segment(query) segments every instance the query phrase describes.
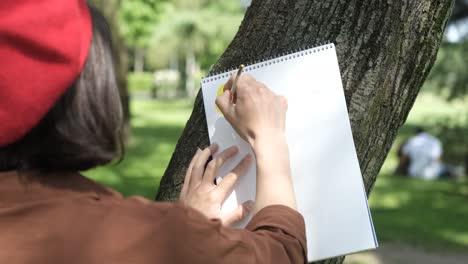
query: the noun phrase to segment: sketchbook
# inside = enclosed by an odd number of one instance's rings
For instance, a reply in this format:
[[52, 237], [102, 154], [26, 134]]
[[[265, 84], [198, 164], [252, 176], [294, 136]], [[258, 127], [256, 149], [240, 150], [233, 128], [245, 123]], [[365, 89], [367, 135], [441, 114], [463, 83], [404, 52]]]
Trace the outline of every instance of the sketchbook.
[[[292, 177], [299, 211], [304, 217], [306, 225], [306, 234], [308, 245], [308, 261], [315, 261], [375, 248], [378, 246], [355, 148], [334, 44], [327, 44], [245, 66], [244, 70], [251, 74], [277, 94], [284, 95], [288, 100], [288, 107], [286, 123], [286, 136], [289, 147]], [[210, 141], [219, 145], [221, 151], [233, 145], [238, 145], [240, 154], [222, 167], [219, 172], [218, 181], [232, 169], [246, 153], [253, 153], [247, 142], [240, 138], [215, 105], [215, 99], [223, 90], [223, 86], [231, 75], [237, 71], [233, 70], [202, 79], [202, 90]], [[232, 210], [244, 201], [255, 200], [256, 184], [256, 169], [253, 165], [246, 175], [242, 177], [237, 185], [222, 207], [222, 214]], [[245, 226], [249, 219], [240, 225]]]

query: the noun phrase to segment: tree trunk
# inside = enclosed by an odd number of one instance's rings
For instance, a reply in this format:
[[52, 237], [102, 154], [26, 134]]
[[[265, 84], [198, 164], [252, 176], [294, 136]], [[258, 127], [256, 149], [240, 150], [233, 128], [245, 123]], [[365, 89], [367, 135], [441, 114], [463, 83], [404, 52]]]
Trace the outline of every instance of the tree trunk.
[[195, 88], [196, 90], [195, 83], [195, 78], [194, 73], [195, 75], [196, 62], [196, 58], [194, 53], [192, 49], [190, 48], [185, 52], [187, 52], [186, 57], [186, 76], [187, 76], [185, 88], [186, 92], [186, 95], [192, 98], [195, 96]]
[[179, 97], [185, 97], [186, 95], [186, 88], [188, 79], [187, 70], [187, 56], [188, 55], [184, 54], [179, 56], [179, 62], [178, 64], [179, 68], [179, 77], [180, 75], [179, 81], [177, 85], [176, 96]]
[[[346, 99], [356, 148], [367, 193], [371, 191], [379, 171], [399, 129], [405, 121], [420, 89], [434, 62], [453, 3], [448, 0], [381, 0], [314, 1], [308, 0], [254, 0], [248, 9], [237, 34], [225, 52], [213, 68], [214, 72], [222, 71], [239, 65], [325, 42], [332, 42], [336, 44]], [[157, 200], [176, 200], [183, 183], [184, 174], [191, 158], [197, 147], [203, 148], [209, 144], [201, 92], [195, 100], [193, 112], [177, 145], [168, 167], [161, 182]], [[320, 262], [323, 263], [343, 263], [344, 257]]]
[[145, 51], [143, 48], [135, 47], [134, 50], [134, 72], [143, 72], [144, 70], [145, 55]]

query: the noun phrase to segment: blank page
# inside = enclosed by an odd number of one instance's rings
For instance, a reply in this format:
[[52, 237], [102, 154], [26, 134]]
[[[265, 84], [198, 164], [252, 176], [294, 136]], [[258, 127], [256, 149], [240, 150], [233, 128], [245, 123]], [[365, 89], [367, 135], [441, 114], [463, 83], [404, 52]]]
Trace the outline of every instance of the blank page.
[[[378, 247], [374, 231], [352, 135], [335, 48], [333, 43], [321, 46], [247, 66], [245, 70], [276, 93], [287, 97], [288, 104], [286, 136], [289, 147], [293, 181], [299, 210], [305, 218], [309, 262]], [[219, 152], [233, 145], [239, 146], [240, 154], [221, 168], [217, 180], [226, 175], [240, 160], [247, 153], [253, 153], [249, 145], [240, 138], [216, 107], [215, 100], [227, 80], [236, 71], [231, 71], [201, 80], [208, 129], [211, 142], [219, 144], [220, 148]], [[255, 166], [252, 166], [247, 175], [243, 176], [233, 192], [222, 206], [222, 213], [233, 210], [241, 203], [248, 200], [255, 200], [256, 180]], [[248, 219], [239, 226], [246, 226]]]

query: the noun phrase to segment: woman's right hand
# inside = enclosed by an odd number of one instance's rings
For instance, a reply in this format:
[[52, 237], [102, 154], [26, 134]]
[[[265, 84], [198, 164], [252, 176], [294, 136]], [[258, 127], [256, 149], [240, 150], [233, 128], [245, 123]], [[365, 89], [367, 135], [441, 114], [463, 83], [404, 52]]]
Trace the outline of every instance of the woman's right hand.
[[262, 83], [255, 80], [250, 74], [246, 73], [239, 78], [237, 82], [237, 88], [235, 96], [231, 93], [231, 89], [235, 76], [233, 75], [225, 85], [224, 93], [216, 99], [216, 103], [226, 118], [242, 138], [248, 142], [254, 149], [258, 146], [259, 142], [273, 142], [284, 139], [285, 131], [285, 122], [287, 107], [287, 101], [285, 97], [275, 94]]
[[263, 208], [272, 205], [284, 205], [296, 210], [296, 204], [294, 191], [291, 176], [289, 157], [289, 152], [285, 135], [285, 126], [286, 120], [287, 102], [286, 98], [275, 94], [263, 84], [257, 81], [250, 74], [246, 74], [238, 78], [236, 94], [231, 94], [231, 88], [234, 78], [233, 76], [226, 84], [224, 93], [217, 98], [216, 103], [223, 113], [225, 118], [234, 128], [242, 138], [249, 142], [253, 149], [256, 159], [257, 182], [256, 187], [256, 200], [254, 212], [257, 212]]

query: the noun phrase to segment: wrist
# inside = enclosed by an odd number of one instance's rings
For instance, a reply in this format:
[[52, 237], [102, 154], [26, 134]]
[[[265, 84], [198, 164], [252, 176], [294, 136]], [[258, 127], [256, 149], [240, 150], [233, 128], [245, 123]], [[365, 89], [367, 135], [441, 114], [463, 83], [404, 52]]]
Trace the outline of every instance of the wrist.
[[260, 137], [254, 139], [249, 142], [255, 154], [258, 155], [264, 153], [268, 153], [272, 152], [281, 151], [285, 149], [287, 149], [287, 142], [284, 133], [278, 133], [280, 134]]
[[257, 205], [256, 211], [268, 205], [278, 204], [287, 206], [296, 209], [296, 204], [293, 185], [291, 175], [289, 156], [289, 151], [285, 136], [281, 135], [276, 137], [260, 138], [254, 142], [253, 149], [256, 157], [257, 173], [256, 201]]

